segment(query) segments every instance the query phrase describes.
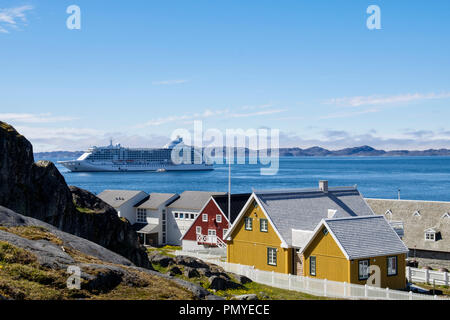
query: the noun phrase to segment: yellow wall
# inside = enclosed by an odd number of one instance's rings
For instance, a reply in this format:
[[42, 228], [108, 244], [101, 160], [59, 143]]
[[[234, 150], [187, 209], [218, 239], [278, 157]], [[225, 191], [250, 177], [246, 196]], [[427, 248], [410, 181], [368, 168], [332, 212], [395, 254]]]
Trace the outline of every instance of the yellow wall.
[[[343, 282], [349, 282], [349, 266], [348, 261], [330, 234], [325, 235], [321, 232], [319, 232], [304, 252], [304, 258], [303, 275], [306, 276]], [[310, 257], [311, 255], [316, 257], [316, 276], [310, 276]]]
[[[257, 269], [282, 273], [290, 273], [292, 268], [292, 249], [281, 248], [281, 241], [269, 221], [268, 224], [268, 232], [260, 232], [260, 219], [268, 219], [262, 210], [258, 205], [255, 209], [254, 201], [248, 208], [241, 220], [236, 222], [237, 224], [236, 228], [231, 235], [232, 241], [227, 241], [227, 261], [231, 263], [236, 263], [253, 266]], [[272, 266], [267, 263], [267, 247], [277, 248], [277, 266]], [[245, 217], [251, 217], [253, 220], [253, 231], [245, 230]]]
[[[329, 232], [326, 236], [320, 231], [305, 251], [304, 254], [304, 270], [303, 275], [305, 276], [336, 281], [353, 283], [363, 285], [368, 282], [365, 280], [359, 280], [358, 260], [349, 261], [336, 243]], [[387, 256], [371, 257], [368, 265], [377, 265], [380, 269], [380, 285], [384, 288], [388, 287], [392, 289], [404, 289], [406, 284], [405, 267], [406, 254], [399, 254], [397, 257], [397, 275], [393, 276], [387, 276]], [[310, 256], [316, 256], [316, 276], [310, 276]]]
[[[370, 265], [377, 265], [380, 269], [381, 276], [380, 280], [381, 282], [381, 287], [385, 288], [387, 287], [391, 289], [404, 289], [406, 286], [406, 262], [405, 260], [407, 255], [403, 254], [397, 255], [397, 276], [387, 276], [387, 256], [383, 256], [375, 257], [370, 258]], [[359, 281], [358, 276], [358, 260], [352, 260], [354, 261], [349, 261], [349, 265], [351, 278], [351, 283], [359, 284], [363, 285], [366, 284], [366, 281]]]

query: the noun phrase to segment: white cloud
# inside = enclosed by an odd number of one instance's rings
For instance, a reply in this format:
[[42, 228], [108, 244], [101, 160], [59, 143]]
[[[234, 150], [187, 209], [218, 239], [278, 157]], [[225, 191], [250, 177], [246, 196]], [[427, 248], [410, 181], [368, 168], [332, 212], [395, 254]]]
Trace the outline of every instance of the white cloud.
[[152, 85], [173, 85], [187, 83], [188, 81], [189, 80], [180, 79], [178, 80], [170, 80], [158, 81], [154, 81], [153, 80]]
[[9, 122], [18, 123], [51, 123], [64, 122], [69, 121], [76, 120], [79, 119], [74, 117], [58, 116], [54, 116], [50, 113], [39, 114], [23, 113], [0, 113], [0, 120]]
[[9, 33], [9, 29], [17, 29], [18, 25], [20, 22], [23, 24], [27, 22], [26, 16], [26, 12], [31, 10], [34, 8], [29, 5], [25, 5], [19, 7], [0, 9], [0, 33]]
[[404, 94], [389, 96], [376, 95], [366, 96], [360, 96], [339, 98], [335, 98], [328, 100], [323, 103], [327, 104], [331, 104], [339, 106], [343, 106], [356, 107], [370, 105], [384, 105], [400, 103], [407, 103], [416, 101], [427, 100], [442, 99], [446, 99], [450, 98], [450, 92], [444, 92], [442, 93], [432, 93], [424, 94], [420, 93], [408, 94]]

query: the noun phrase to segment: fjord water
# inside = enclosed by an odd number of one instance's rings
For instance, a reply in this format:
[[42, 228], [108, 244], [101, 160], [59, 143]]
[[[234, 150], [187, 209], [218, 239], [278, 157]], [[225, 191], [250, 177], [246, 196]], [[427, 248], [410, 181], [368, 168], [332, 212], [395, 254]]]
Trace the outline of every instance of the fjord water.
[[[253, 187], [256, 190], [305, 188], [317, 187], [319, 180], [323, 179], [328, 180], [330, 186], [349, 186], [356, 185], [365, 197], [395, 199], [400, 188], [401, 199], [442, 201], [450, 201], [450, 157], [436, 157], [281, 157], [278, 175], [268, 176], [260, 175], [260, 165], [232, 165], [232, 193], [251, 192]], [[57, 164], [67, 183], [86, 189], [97, 194], [106, 189], [119, 189], [142, 190], [148, 192], [169, 192], [180, 193], [186, 190], [228, 191], [228, 165], [215, 165], [215, 170], [202, 172], [119, 172], [73, 173]], [[47, 159], [55, 162], [62, 159]]]

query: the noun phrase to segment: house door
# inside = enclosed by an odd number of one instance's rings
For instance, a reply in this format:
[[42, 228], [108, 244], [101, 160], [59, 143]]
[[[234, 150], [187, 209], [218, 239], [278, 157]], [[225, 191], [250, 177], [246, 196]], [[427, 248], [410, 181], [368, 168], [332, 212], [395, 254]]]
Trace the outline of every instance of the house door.
[[208, 229], [208, 243], [214, 244], [218, 243], [217, 242], [216, 230], [214, 229]]
[[303, 274], [303, 259], [301, 254], [300, 253], [300, 249], [293, 249], [293, 274], [302, 276]]

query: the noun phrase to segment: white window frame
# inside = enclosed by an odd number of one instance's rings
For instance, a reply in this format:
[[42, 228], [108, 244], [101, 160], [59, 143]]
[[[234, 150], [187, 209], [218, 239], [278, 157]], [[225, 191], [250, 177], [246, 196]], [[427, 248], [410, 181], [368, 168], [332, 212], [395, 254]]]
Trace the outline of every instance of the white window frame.
[[222, 221], [222, 215], [218, 214], [216, 216], [216, 221], [217, 223], [221, 223]]
[[208, 236], [217, 236], [217, 232], [216, 229], [208, 229]]
[[136, 214], [136, 221], [139, 223], [147, 223], [147, 210], [144, 208], [138, 208]]
[[178, 219], [179, 217], [179, 213], [178, 212], [174, 212], [173, 214], [175, 219]]
[[202, 214], [202, 222], [208, 222], [208, 214]]
[[426, 231], [425, 234], [425, 241], [436, 241], [436, 232], [428, 231]]
[[[253, 229], [253, 219], [250, 217], [246, 217], [244, 221], [245, 222], [244, 224], [245, 230], [250, 231], [254, 230]], [[247, 222], [249, 221], [250, 223], [248, 224]]]
[[196, 234], [202, 234], [202, 227], [200, 226], [196, 226]]
[[[268, 232], [268, 219], [260, 219], [260, 231], [263, 232]], [[264, 221], [264, 224], [263, 223]], [[263, 227], [264, 226], [264, 229]]]
[[[365, 259], [363, 260], [359, 260], [358, 263], [358, 278], [360, 281], [363, 280], [367, 280], [369, 277], [369, 271], [370, 261], [369, 259]], [[365, 270], [362, 270], [362, 268], [365, 268]]]
[[224, 239], [226, 234], [228, 231], [229, 230], [225, 228], [224, 227], [223, 232], [222, 238]]
[[277, 249], [275, 248], [268, 247], [267, 250], [267, 264], [273, 266], [277, 266]]
[[[389, 276], [393, 276], [397, 275], [398, 271], [398, 269], [397, 256], [391, 256], [386, 258], [388, 259], [387, 266], [387, 275]], [[394, 261], [394, 263], [391, 262]]]

